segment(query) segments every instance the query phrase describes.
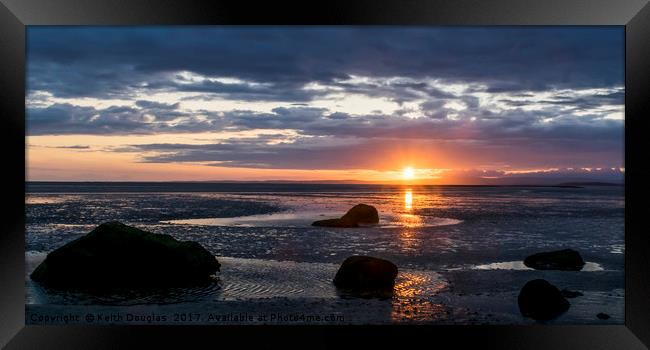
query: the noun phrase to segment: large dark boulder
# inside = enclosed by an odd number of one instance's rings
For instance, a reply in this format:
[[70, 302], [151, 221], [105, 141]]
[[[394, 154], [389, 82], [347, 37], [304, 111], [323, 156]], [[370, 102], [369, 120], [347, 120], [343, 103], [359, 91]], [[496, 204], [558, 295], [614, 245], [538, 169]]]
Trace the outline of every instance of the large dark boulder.
[[366, 256], [351, 256], [344, 261], [337, 272], [333, 281], [336, 286], [350, 293], [359, 295], [365, 297], [378, 297], [391, 296], [396, 277], [398, 273], [397, 266], [388, 260]]
[[557, 251], [538, 253], [525, 258], [524, 263], [527, 266], [539, 270], [561, 270], [578, 271], [582, 269], [585, 264], [585, 262], [577, 251], [570, 249], [565, 249]]
[[219, 270], [220, 265], [213, 255], [196, 242], [181, 242], [168, 235], [151, 233], [117, 222], [109, 222], [100, 225], [86, 235], [68, 243], [48, 254], [46, 258], [32, 273], [30, 277], [35, 281], [47, 286], [66, 289], [77, 288], [91, 289], [102, 288], [177, 286], [186, 286], [206, 281]]
[[377, 209], [372, 206], [364, 204], [357, 204], [339, 219], [333, 219], [321, 220], [313, 222], [311, 226], [338, 227], [357, 227], [361, 224], [375, 224], [379, 223], [379, 215]]
[[538, 320], [550, 320], [557, 317], [569, 309], [570, 304], [561, 293], [559, 289], [551, 284], [547, 281], [542, 279], [528, 281], [521, 290], [518, 299], [519, 308], [522, 315]]

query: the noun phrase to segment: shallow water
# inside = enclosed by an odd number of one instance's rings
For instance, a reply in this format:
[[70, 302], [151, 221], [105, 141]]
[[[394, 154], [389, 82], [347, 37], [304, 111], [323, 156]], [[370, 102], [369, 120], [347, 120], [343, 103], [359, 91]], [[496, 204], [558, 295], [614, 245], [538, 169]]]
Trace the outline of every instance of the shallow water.
[[[487, 264], [473, 266], [474, 269], [483, 270], [526, 270], [533, 271], [534, 269], [529, 267], [525, 265], [523, 261], [513, 261], [509, 262], [499, 262]], [[583, 272], [603, 271], [604, 270], [600, 264], [593, 262], [585, 262], [585, 264], [581, 270]]]
[[[341, 216], [341, 212], [335, 212], [323, 213], [323, 211], [313, 210], [315, 211], [303, 211], [285, 212], [270, 214], [253, 215], [229, 218], [210, 218], [188, 219], [161, 221], [165, 223], [183, 225], [212, 226], [264, 227], [272, 227], [297, 228], [310, 226], [316, 220], [336, 218]], [[366, 228], [374, 227], [377, 228], [415, 228], [430, 227], [460, 224], [462, 220], [447, 218], [423, 216], [405, 213], [400, 214], [385, 214], [380, 218], [380, 222], [375, 225], [366, 225]]]
[[[551, 274], [558, 285], [583, 281], [584, 299], [574, 302], [582, 313], [559, 318], [559, 323], [579, 323], [600, 322], [588, 314], [600, 304], [613, 316], [610, 322], [623, 321], [624, 200], [622, 187], [564, 188], [538, 187], [480, 187], [339, 185], [335, 186], [290, 185], [245, 188], [239, 183], [232, 192], [177, 192], [157, 183], [154, 192], [113, 192], [109, 185], [89, 187], [67, 185], [65, 194], [54, 191], [50, 185], [42, 188], [32, 185], [27, 195], [26, 260], [31, 268], [50, 251], [86, 233], [101, 222], [117, 220], [157, 233], [167, 233], [179, 239], [197, 241], [219, 258], [222, 268], [214, 283], [194, 290], [129, 292], [100, 296], [65, 294], [44, 290], [26, 278], [27, 303], [31, 305], [113, 305], [190, 304], [199, 309], [216, 301], [229, 302], [288, 298], [292, 300], [338, 300], [342, 298], [330, 282], [338, 266], [347, 256], [364, 254], [390, 259], [399, 266], [400, 272], [390, 312], [377, 316], [378, 320], [425, 320], [441, 313], [449, 320], [469, 320], [465, 304], [483, 310], [480, 304], [503, 303], [514, 307], [505, 307], [478, 314], [488, 323], [524, 323], [516, 308], [516, 294], [526, 280], [510, 280], [504, 287], [478, 277], [472, 286], [463, 286], [457, 276], [487, 276], [493, 271], [532, 279], [544, 272], [527, 269], [521, 262], [526, 256], [537, 252], [565, 248], [577, 249], [588, 263], [582, 271]], [[311, 221], [340, 216], [358, 202], [378, 207], [381, 219], [379, 225], [348, 229], [311, 227]], [[503, 295], [484, 300], [489, 293], [506, 288]], [[412, 308], [429, 311], [415, 316]], [[205, 191], [204, 184], [196, 188]]]

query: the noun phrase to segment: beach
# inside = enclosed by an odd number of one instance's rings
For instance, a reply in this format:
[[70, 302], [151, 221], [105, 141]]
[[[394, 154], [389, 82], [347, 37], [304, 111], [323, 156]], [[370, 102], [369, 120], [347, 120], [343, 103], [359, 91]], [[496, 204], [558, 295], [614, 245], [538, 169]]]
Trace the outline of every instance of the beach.
[[[531, 324], [539, 322], [521, 315], [517, 305], [518, 292], [528, 280], [544, 278], [560, 289], [579, 291], [584, 295], [569, 299], [570, 310], [546, 324], [622, 324], [624, 320], [624, 199], [622, 186], [550, 187], [512, 186], [415, 186], [280, 184], [186, 184], [160, 183], [135, 185], [70, 183], [57, 186], [50, 183], [29, 183], [26, 198], [26, 323], [31, 324], [376, 324]], [[199, 242], [222, 264], [212, 283], [200, 287], [140, 291], [128, 290], [94, 294], [51, 291], [28, 279], [28, 275], [51, 251], [83, 235], [101, 223], [116, 220], [155, 233], [166, 233], [177, 239]], [[392, 298], [358, 298], [341, 292], [331, 282], [343, 259], [353, 255], [369, 255], [393, 261], [399, 269]], [[530, 254], [565, 248], [577, 249], [587, 263], [581, 271], [539, 271], [524, 266], [522, 260]], [[380, 213], [379, 225], [355, 228], [311, 227], [314, 220], [337, 217], [359, 202], [374, 205]], [[603, 312], [611, 317], [603, 321], [595, 316]]]

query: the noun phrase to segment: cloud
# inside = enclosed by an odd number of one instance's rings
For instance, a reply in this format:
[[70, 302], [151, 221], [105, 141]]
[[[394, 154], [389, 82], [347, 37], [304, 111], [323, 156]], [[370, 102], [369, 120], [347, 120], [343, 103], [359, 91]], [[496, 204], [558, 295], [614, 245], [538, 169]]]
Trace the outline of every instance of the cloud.
[[[132, 152], [138, 154], [142, 162], [167, 163], [197, 163], [225, 167], [269, 168], [280, 169], [364, 169], [393, 170], [397, 166], [404, 166], [408, 163], [419, 168], [444, 168], [452, 164], [461, 167], [471, 167], [479, 164], [499, 166], [506, 165], [516, 167], [589, 167], [597, 165], [603, 167], [621, 167], [622, 144], [617, 136], [604, 133], [596, 145], [586, 146], [585, 137], [574, 133], [559, 137], [551, 133], [547, 135], [538, 135], [534, 142], [530, 142], [531, 137], [524, 137], [520, 134], [493, 140], [493, 135], [468, 139], [448, 136], [450, 132], [442, 133], [440, 137], [403, 137], [405, 125], [394, 127], [399, 132], [371, 138], [348, 135], [333, 137], [299, 134], [287, 139], [286, 135], [266, 135], [258, 137], [229, 139], [207, 144], [196, 144], [164, 143], [132, 145], [114, 150], [118, 152]], [[407, 128], [421, 132], [425, 135], [436, 130], [430, 123]]]
[[[66, 103], [40, 107], [27, 107], [27, 130], [29, 135], [68, 135], [81, 134], [104, 135], [151, 134], [163, 132], [186, 132], [217, 129], [215, 125], [209, 121], [200, 120], [199, 116], [182, 113], [173, 110], [157, 108], [142, 108], [123, 106], [112, 106], [101, 109], [92, 107], [78, 106]], [[182, 118], [183, 122], [179, 126], [169, 122], [177, 118]]]
[[453, 179], [453, 183], [462, 184], [505, 185], [555, 185], [571, 183], [592, 182], [624, 183], [624, 172], [619, 168], [611, 168], [558, 168], [532, 169], [517, 171], [495, 170], [467, 169], [445, 171], [444, 176], [449, 179]]
[[203, 145], [173, 143], [113, 147], [113, 151], [140, 153], [143, 162], [198, 162], [218, 166], [263, 168], [342, 169], [353, 167], [387, 168], [404, 160], [403, 154], [420, 154], [423, 167], [438, 167], [454, 160], [468, 166], [485, 163], [533, 167], [587, 167], [594, 163], [613, 168], [621, 165], [623, 152], [624, 54], [624, 29], [605, 27], [502, 27], [498, 28], [332, 27], [289, 28], [273, 27], [31, 27], [27, 29], [27, 135], [116, 135], [266, 130], [265, 136], [236, 138]]
[[180, 104], [178, 102], [173, 104], [164, 103], [153, 101], [141, 100], [139, 100], [135, 102], [136, 106], [143, 108], [155, 109], [158, 110], [176, 110], [178, 109]]
[[38, 147], [49, 148], [62, 149], [81, 150], [88, 150], [92, 148], [88, 145], [76, 145], [56, 146], [48, 146], [32, 144], [30, 147]]
[[[484, 112], [476, 114], [472, 108], [457, 113], [460, 119], [448, 119], [450, 109], [439, 103], [424, 104], [422, 118], [412, 118], [396, 115], [351, 115], [339, 112], [331, 113], [328, 109], [301, 106], [275, 108], [269, 113], [241, 110], [189, 114], [179, 113], [171, 107], [177, 118], [170, 122], [166, 109], [139, 102], [139, 106], [156, 107], [151, 109], [116, 106], [100, 109], [62, 104], [28, 109], [28, 130], [31, 135], [50, 134], [123, 134], [172, 133], [222, 131], [266, 130], [293, 131], [303, 137], [325, 138], [334, 143], [347, 139], [415, 140], [472, 142], [485, 149], [515, 147], [532, 151], [561, 152], [568, 150], [583, 152], [609, 150], [621, 151], [623, 143], [623, 121], [603, 119], [600, 115], [586, 115], [578, 117], [559, 113], [548, 123], [541, 122], [548, 116], [547, 111], [527, 111], [519, 108], [498, 112]], [[470, 115], [480, 115], [474, 121]], [[241, 142], [251, 141], [243, 138]], [[291, 159], [291, 153], [286, 156]]]
[[52, 148], [67, 149], [79, 149], [81, 150], [86, 149], [90, 149], [91, 147], [87, 145], [73, 145], [69, 146], [56, 146]]
[[[139, 89], [167, 89], [179, 91], [211, 92], [242, 99], [307, 101], [321, 92], [300, 90], [306, 85], [315, 82], [334, 87], [370, 94], [386, 94], [382, 87], [359, 84], [349, 85], [344, 82], [352, 76], [421, 78], [428, 77], [454, 83], [475, 84], [487, 92], [537, 91], [558, 88], [601, 87], [624, 84], [624, 34], [621, 28], [590, 27], [584, 28], [569, 27], [439, 28], [376, 27], [370, 28], [340, 27], [291, 28], [271, 27], [260, 28], [204, 27], [92, 27], [34, 27], [27, 30], [28, 67], [28, 89], [48, 91], [59, 97], [100, 97], [128, 95]], [[396, 82], [393, 91], [402, 91], [396, 99], [409, 97], [410, 90], [422, 90], [437, 98], [442, 93], [417, 84]], [[211, 80], [179, 83], [177, 72], [190, 72], [198, 76], [235, 78], [236, 82], [222, 82]]]
[[533, 103], [551, 106], [563, 106], [575, 111], [580, 110], [584, 110], [610, 106], [623, 106], [625, 97], [623, 87], [616, 87], [604, 92], [587, 95], [578, 96], [574, 93], [566, 92], [557, 94], [548, 99], [520, 98], [515, 100], [511, 99], [502, 99], [498, 101], [511, 106], [520, 107], [527, 106]]

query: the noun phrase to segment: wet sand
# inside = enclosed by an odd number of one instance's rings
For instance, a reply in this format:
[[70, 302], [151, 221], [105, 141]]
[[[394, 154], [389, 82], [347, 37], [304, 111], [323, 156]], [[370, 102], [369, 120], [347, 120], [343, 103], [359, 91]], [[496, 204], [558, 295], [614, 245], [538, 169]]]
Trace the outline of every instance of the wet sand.
[[[152, 232], [172, 235], [176, 239], [198, 242], [218, 258], [223, 267], [213, 283], [201, 287], [164, 290], [106, 292], [94, 295], [46, 291], [31, 282], [26, 274], [26, 299], [27, 323], [34, 324], [66, 322], [60, 317], [73, 311], [80, 318], [73, 323], [86, 324], [85, 314], [162, 313], [166, 320], [153, 320], [156, 324], [183, 324], [242, 323], [231, 318], [209, 319], [209, 315], [282, 313], [290, 316], [265, 321], [255, 317], [246, 323], [321, 324], [376, 324], [399, 323], [456, 324], [534, 324], [538, 322], [521, 316], [516, 301], [521, 287], [532, 279], [543, 278], [559, 288], [582, 292], [583, 296], [569, 299], [570, 309], [549, 324], [624, 324], [624, 197], [621, 189], [601, 188], [473, 188], [437, 187], [390, 188], [347, 186], [345, 191], [324, 192], [319, 185], [295, 192], [271, 186], [273, 192], [227, 193], [176, 193], [174, 184], [154, 186], [159, 193], [84, 193], [30, 193], [27, 197], [26, 260], [29, 273], [47, 253], [84, 234], [105, 220], [118, 220]], [[350, 255], [368, 255], [387, 259], [395, 263], [400, 270], [393, 298], [385, 300], [361, 299], [341, 294], [331, 282], [341, 262]], [[522, 260], [530, 254], [570, 247], [579, 251], [587, 263], [582, 271], [536, 271], [523, 266]], [[332, 229], [310, 226], [313, 220], [339, 216], [359, 202], [375, 204], [380, 213], [380, 225], [355, 229]], [[149, 324], [150, 320], [127, 320], [118, 318], [109, 322], [125, 324]], [[611, 315], [611, 319], [601, 320], [595, 316], [601, 312]], [[49, 320], [39, 319], [39, 315], [53, 315]], [[193, 314], [201, 317], [188, 319]]]
[[[567, 312], [546, 324], [619, 324], [623, 322], [624, 282], [622, 274], [610, 271], [577, 271], [494, 270], [476, 269], [437, 272], [402, 269], [398, 275], [393, 297], [388, 299], [364, 299], [340, 293], [330, 281], [338, 266], [332, 264], [297, 263], [221, 257], [222, 271], [213, 287], [167, 290], [146, 294], [145, 298], [134, 294], [120, 295], [108, 294], [102, 297], [65, 293], [45, 293], [27, 279], [28, 303], [26, 307], [26, 323], [32, 324], [296, 324], [534, 324], [539, 322], [520, 316], [517, 304], [518, 289], [531, 279], [544, 278], [561, 289], [565, 288], [582, 292], [583, 296], [569, 299], [571, 306]], [[613, 316], [607, 320], [600, 320], [595, 316], [599, 311]], [[81, 300], [88, 305], [69, 304]], [[604, 285], [608, 288], [592, 288]], [[30, 267], [36, 262], [32, 259]]]

